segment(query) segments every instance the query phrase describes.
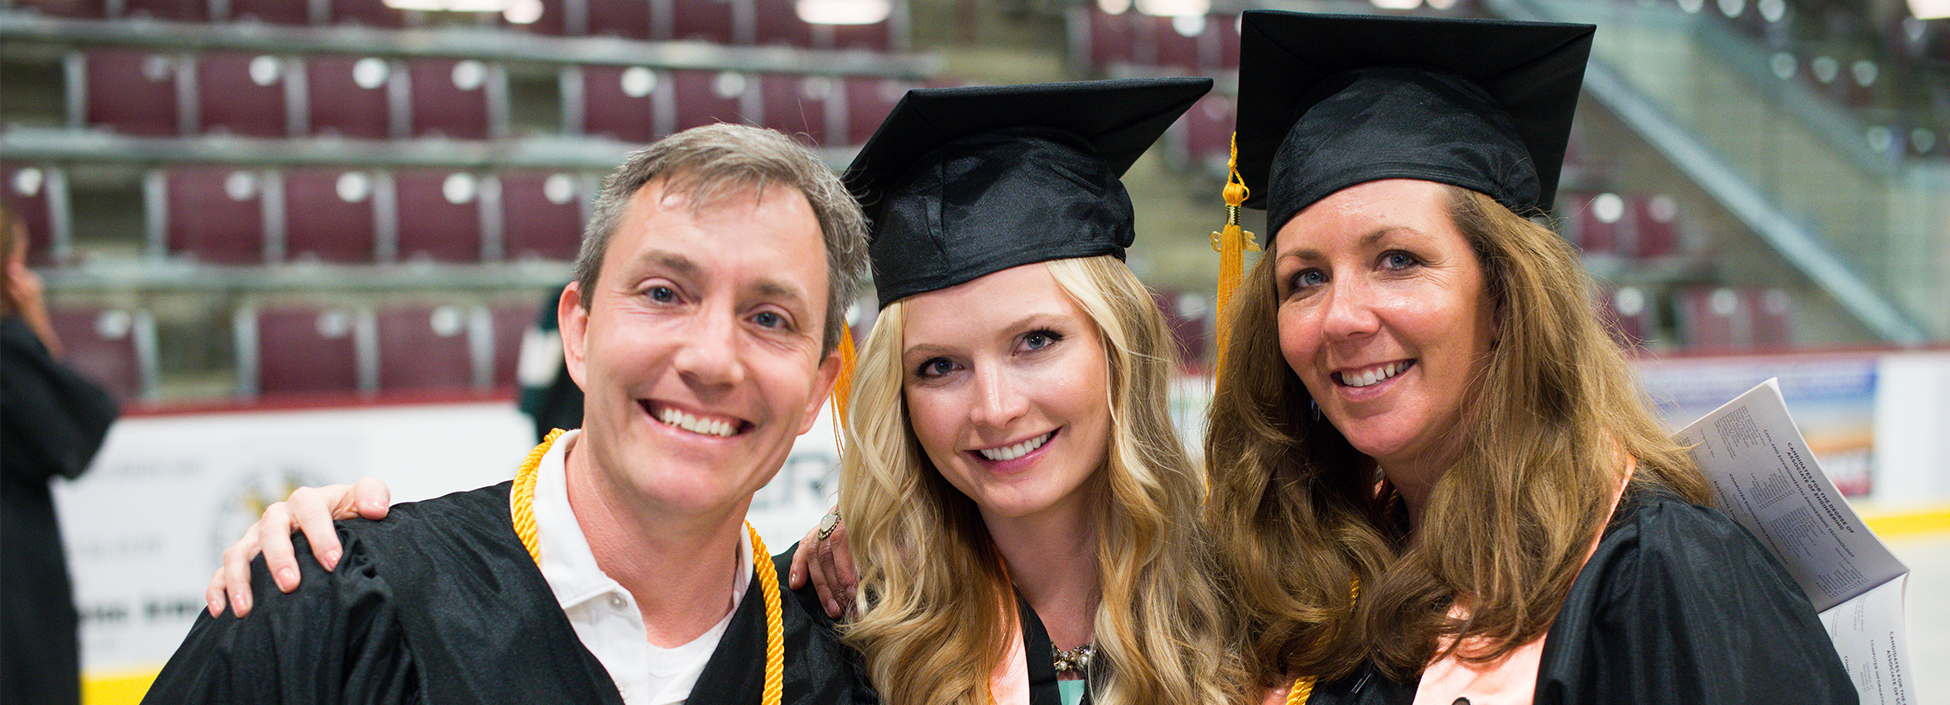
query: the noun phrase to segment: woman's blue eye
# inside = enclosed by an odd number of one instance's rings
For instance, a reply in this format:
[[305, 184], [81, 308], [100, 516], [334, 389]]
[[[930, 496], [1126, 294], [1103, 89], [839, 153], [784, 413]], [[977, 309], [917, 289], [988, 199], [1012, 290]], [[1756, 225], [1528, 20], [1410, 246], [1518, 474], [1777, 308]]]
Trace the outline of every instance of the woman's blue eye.
[[934, 358], [922, 363], [918, 371], [919, 375], [923, 377], [939, 377], [954, 371], [955, 363], [945, 358]]
[[1414, 257], [1406, 253], [1397, 251], [1384, 254], [1382, 259], [1384, 267], [1391, 269], [1402, 269], [1413, 265], [1417, 262]]
[[1052, 331], [1033, 331], [1023, 338], [1024, 347], [1030, 350], [1038, 350], [1046, 347], [1060, 340], [1062, 336]]

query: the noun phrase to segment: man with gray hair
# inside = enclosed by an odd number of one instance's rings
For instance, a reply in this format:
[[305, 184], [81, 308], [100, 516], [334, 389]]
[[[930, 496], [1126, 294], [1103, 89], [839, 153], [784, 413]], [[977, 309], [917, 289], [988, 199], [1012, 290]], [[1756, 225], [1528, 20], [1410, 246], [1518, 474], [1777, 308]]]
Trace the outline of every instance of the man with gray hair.
[[528, 456], [514, 481], [393, 508], [385, 521], [347, 520], [337, 526], [342, 550], [299, 560], [300, 574], [276, 579], [306, 587], [283, 594], [260, 564], [253, 571], [254, 610], [245, 618], [201, 616], [144, 702], [325, 702], [824, 703], [875, 700], [811, 595], [780, 595], [779, 578], [790, 556], [773, 560], [743, 518], [755, 492], [781, 469], [795, 438], [810, 428], [839, 370], [837, 340], [866, 257], [863, 215], [834, 174], [809, 151], [775, 131], [714, 124], [679, 133], [634, 154], [607, 181], [558, 309], [568, 369], [585, 392], [583, 430], [554, 433]]

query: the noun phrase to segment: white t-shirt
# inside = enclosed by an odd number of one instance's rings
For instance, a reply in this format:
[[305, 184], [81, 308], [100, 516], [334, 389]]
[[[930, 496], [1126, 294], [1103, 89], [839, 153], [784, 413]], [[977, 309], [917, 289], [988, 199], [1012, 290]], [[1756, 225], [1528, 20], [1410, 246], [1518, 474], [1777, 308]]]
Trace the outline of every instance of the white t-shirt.
[[604, 665], [627, 705], [682, 705], [715, 650], [749, 584], [754, 564], [750, 538], [741, 532], [735, 576], [726, 617], [691, 642], [668, 649], [653, 646], [647, 641], [645, 625], [633, 596], [600, 569], [572, 511], [566, 489], [566, 451], [579, 437], [581, 431], [571, 430], [559, 437], [539, 462], [532, 509], [541, 553], [540, 570], [584, 646]]

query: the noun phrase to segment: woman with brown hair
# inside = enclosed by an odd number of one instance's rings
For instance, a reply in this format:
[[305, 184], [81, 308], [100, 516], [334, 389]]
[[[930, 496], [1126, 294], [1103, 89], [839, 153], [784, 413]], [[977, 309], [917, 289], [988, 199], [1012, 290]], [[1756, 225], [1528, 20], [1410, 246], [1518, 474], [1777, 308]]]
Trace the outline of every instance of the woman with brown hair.
[[1244, 15], [1238, 145], [1242, 181], [1263, 197], [1272, 241], [1242, 285], [1211, 412], [1206, 452], [1213, 485], [1206, 512], [1248, 626], [1247, 654], [1270, 699], [1343, 700], [1427, 703], [1855, 702], [1855, 691], [1804, 595], [1764, 548], [1711, 505], [1710, 489], [1686, 451], [1669, 437], [1587, 300], [1592, 285], [1565, 241], [1522, 216], [1550, 205], [1593, 28], [1578, 25], [1248, 12]]

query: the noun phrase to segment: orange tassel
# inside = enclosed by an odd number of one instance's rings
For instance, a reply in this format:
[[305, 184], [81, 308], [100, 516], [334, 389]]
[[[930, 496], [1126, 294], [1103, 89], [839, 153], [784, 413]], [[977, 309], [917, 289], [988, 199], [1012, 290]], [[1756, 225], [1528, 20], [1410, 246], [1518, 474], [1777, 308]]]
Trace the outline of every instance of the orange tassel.
[[1240, 209], [1250, 193], [1237, 169], [1237, 135], [1233, 136], [1228, 167], [1229, 171], [1228, 181], [1223, 190], [1223, 196], [1227, 209], [1227, 222], [1222, 230], [1211, 234], [1211, 245], [1220, 256], [1216, 295], [1216, 346], [1214, 370], [1216, 375], [1225, 365], [1225, 352], [1233, 316], [1230, 306], [1232, 295], [1238, 286], [1243, 274], [1243, 252], [1248, 251], [1261, 251], [1252, 233], [1243, 230], [1239, 222]]
[[850, 326], [844, 326], [840, 343], [838, 347], [841, 358], [839, 372], [834, 382], [831, 396], [832, 400], [835, 442], [836, 451], [843, 447], [844, 428], [848, 409], [850, 404], [851, 384], [856, 372], [857, 360], [857, 353]]

